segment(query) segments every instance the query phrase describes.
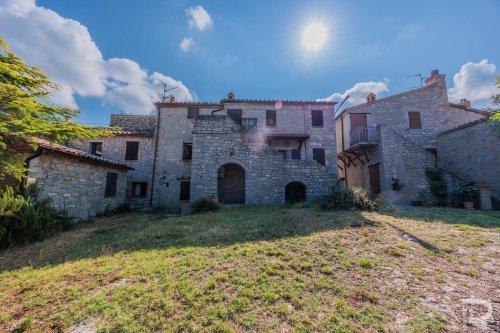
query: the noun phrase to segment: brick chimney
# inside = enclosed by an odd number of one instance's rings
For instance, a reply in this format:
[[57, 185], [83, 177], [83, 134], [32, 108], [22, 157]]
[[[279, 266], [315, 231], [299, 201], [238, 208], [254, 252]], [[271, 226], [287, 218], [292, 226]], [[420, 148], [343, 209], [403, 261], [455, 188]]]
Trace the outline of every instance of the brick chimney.
[[446, 86], [445, 79], [446, 74], [440, 74], [438, 69], [435, 69], [431, 71], [431, 76], [426, 79], [425, 82], [425, 86], [427, 86], [435, 84], [440, 84], [445, 87]]
[[471, 102], [465, 98], [460, 100], [460, 105], [464, 106], [467, 110], [468, 110], [472, 109], [471, 104]]
[[372, 102], [376, 101], [376, 94], [372, 92], [370, 92], [366, 98], [367, 99], [367, 103], [372, 103]]
[[229, 92], [227, 95], [227, 99], [230, 100], [234, 100], [235, 98], [235, 94], [233, 92]]
[[174, 95], [170, 95], [169, 98], [169, 102], [171, 103], [175, 103], [176, 101], [175, 96]]

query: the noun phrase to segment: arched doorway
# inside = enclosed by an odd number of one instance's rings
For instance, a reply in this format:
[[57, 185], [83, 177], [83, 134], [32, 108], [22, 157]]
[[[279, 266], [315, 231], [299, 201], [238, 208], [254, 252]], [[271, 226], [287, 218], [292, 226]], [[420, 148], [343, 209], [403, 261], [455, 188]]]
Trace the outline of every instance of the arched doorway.
[[286, 185], [285, 190], [285, 201], [287, 204], [291, 204], [297, 202], [302, 202], [306, 200], [306, 187], [303, 183], [295, 181]]
[[245, 172], [244, 168], [237, 164], [233, 163], [229, 163], [220, 167], [218, 171], [218, 192], [219, 202], [229, 204], [245, 204]]

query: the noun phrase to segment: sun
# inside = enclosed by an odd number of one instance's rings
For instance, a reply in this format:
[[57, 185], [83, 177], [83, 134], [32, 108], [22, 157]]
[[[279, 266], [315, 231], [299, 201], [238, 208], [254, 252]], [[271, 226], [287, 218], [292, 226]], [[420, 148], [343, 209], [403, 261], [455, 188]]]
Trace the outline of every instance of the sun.
[[324, 44], [326, 40], [327, 34], [327, 29], [322, 23], [318, 22], [311, 22], [305, 29], [302, 34], [302, 45], [307, 51], [311, 51], [315, 52], [319, 50]]

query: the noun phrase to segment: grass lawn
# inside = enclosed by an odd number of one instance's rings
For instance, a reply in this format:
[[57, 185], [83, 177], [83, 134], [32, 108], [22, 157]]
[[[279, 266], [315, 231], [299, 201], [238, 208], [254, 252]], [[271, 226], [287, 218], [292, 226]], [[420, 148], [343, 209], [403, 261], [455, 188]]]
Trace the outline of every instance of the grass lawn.
[[74, 230], [31, 245], [0, 252], [0, 331], [59, 332], [190, 332], [194, 331], [215, 332], [400, 332], [481, 331], [479, 327], [466, 324], [470, 316], [481, 316], [486, 311], [484, 307], [468, 305], [466, 300], [473, 298], [493, 303], [493, 316], [485, 323], [492, 331], [499, 322], [499, 253], [500, 213], [445, 209], [414, 209], [382, 214], [371, 212], [323, 212], [307, 209], [276, 207], [243, 207], [212, 213], [171, 218], [137, 213], [97, 219]]

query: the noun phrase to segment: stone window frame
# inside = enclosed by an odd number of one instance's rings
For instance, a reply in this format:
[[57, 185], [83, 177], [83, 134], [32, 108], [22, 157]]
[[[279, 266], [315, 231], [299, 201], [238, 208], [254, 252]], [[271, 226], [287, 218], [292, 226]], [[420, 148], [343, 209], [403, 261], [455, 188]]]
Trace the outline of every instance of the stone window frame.
[[[137, 161], [139, 160], [140, 146], [140, 142], [138, 141], [126, 141], [125, 158], [126, 161]], [[131, 145], [132, 144], [137, 144], [137, 148], [134, 154], [130, 153], [132, 156], [129, 155], [129, 145]]]
[[105, 191], [104, 196], [107, 198], [117, 197], [116, 196], [118, 181], [118, 173], [114, 172], [107, 172], [106, 176]]
[[[311, 126], [314, 127], [324, 127], [324, 114], [323, 110], [311, 110]], [[315, 125], [315, 121], [316, 119], [316, 123]], [[316, 113], [316, 117], [315, 115]], [[320, 118], [320, 122], [319, 120]], [[320, 115], [322, 116], [319, 116]], [[319, 124], [320, 123], [322, 124]]]
[[[179, 201], [184, 202], [189, 202], [190, 200], [190, 191], [191, 181], [189, 180], [181, 180], [179, 183]], [[187, 183], [187, 188], [186, 186]]]
[[[89, 150], [90, 154], [100, 157], [102, 157], [102, 150], [103, 142], [101, 141], [92, 141], [90, 142], [89, 143]], [[97, 149], [97, 146], [100, 146], [100, 150]]]
[[266, 127], [276, 127], [277, 125], [277, 114], [276, 110], [266, 110]]
[[182, 161], [189, 162], [193, 161], [192, 160], [192, 153], [193, 143], [187, 142], [183, 142], [182, 157]]
[[[131, 185], [131, 197], [136, 198], [143, 198], [147, 197], [147, 189], [148, 185], [147, 181], [133, 181]], [[136, 195], [136, 188], [139, 184], [141, 187], [141, 191], [139, 195]]]

